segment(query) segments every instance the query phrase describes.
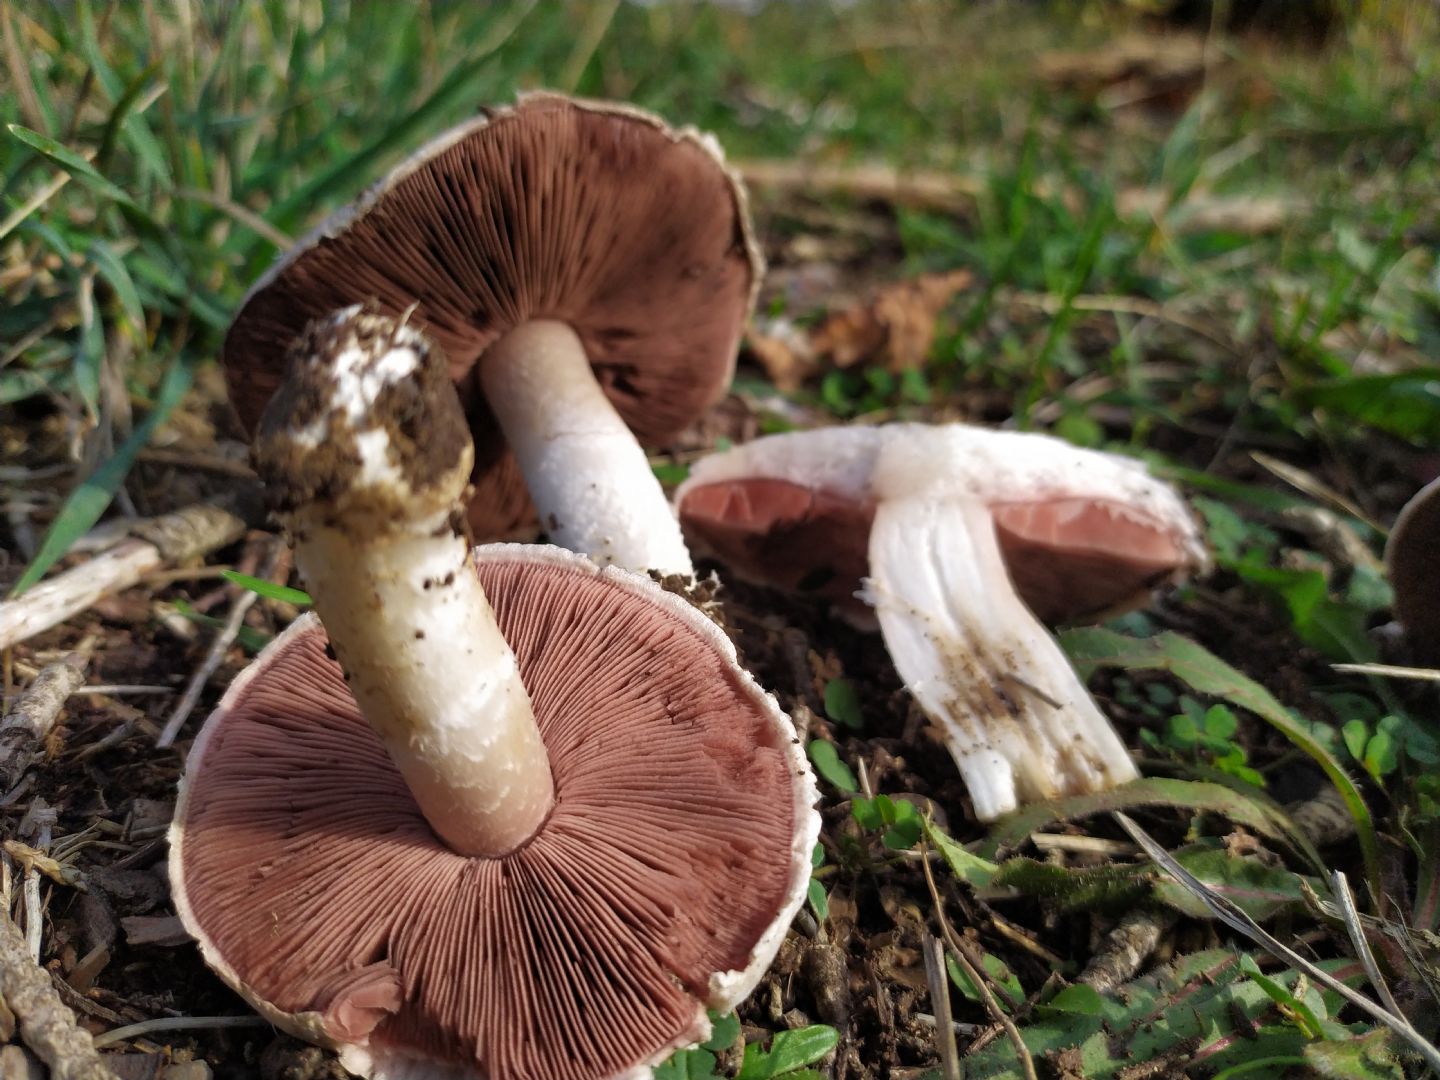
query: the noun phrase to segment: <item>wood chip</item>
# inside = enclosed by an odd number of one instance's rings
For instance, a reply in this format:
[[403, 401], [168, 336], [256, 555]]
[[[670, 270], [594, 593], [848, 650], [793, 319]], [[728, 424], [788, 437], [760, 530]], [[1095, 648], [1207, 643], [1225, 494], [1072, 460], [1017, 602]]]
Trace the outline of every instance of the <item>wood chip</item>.
[[121, 918], [120, 923], [126, 935], [126, 942], [131, 946], [149, 945], [165, 947], [175, 947], [187, 944], [193, 940], [177, 916], [133, 916]]

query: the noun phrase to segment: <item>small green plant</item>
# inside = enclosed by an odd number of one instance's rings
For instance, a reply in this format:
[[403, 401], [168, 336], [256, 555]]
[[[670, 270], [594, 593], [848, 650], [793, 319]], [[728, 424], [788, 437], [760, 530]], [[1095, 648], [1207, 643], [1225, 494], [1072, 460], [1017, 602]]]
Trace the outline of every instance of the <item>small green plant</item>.
[[736, 1080], [825, 1080], [820, 1072], [805, 1067], [820, 1060], [838, 1044], [838, 1032], [833, 1028], [823, 1025], [812, 1025], [807, 1027], [778, 1033], [771, 1040], [769, 1050], [764, 1050], [756, 1043], [748, 1044]]
[[[758, 1043], [747, 1044], [735, 1080], [823, 1080], [822, 1074], [807, 1067], [827, 1055], [838, 1043], [838, 1031], [822, 1024], [802, 1028], [778, 1033], [771, 1039], [768, 1051]], [[732, 1047], [740, 1036], [740, 1024], [733, 1015], [718, 1016], [712, 1015], [712, 1035], [697, 1049], [679, 1051], [653, 1071], [656, 1080], [724, 1080], [717, 1070], [716, 1053]]]
[[882, 840], [884, 846], [893, 850], [909, 850], [918, 842], [923, 832], [923, 819], [913, 803], [902, 799], [893, 799], [883, 794], [870, 799], [857, 799], [852, 802], [852, 816], [862, 827], [872, 830], [885, 830]]
[[1347, 720], [1341, 728], [1341, 736], [1348, 751], [1373, 779], [1379, 782], [1397, 770], [1406, 758], [1423, 768], [1431, 768], [1440, 763], [1440, 740], [1422, 724], [1406, 716], [1387, 714], [1372, 722], [1358, 717]]
[[1207, 707], [1190, 695], [1181, 695], [1178, 701], [1181, 711], [1170, 716], [1162, 736], [1146, 728], [1141, 734], [1142, 741], [1156, 749], [1169, 749], [1205, 762], [1220, 771], [1259, 787], [1265, 787], [1265, 778], [1248, 764], [1248, 751], [1235, 740], [1239, 725], [1238, 716], [1224, 704], [1214, 704]]
[[668, 488], [678, 485], [688, 478], [689, 472], [689, 466], [683, 463], [662, 461], [651, 463], [652, 472], [660, 483]]
[[[1346, 1049], [1374, 1032], [1365, 1025], [1345, 1025], [1334, 1018], [1340, 1004], [1306, 984], [1305, 978], [1290, 970], [1266, 975], [1249, 955], [1218, 949], [1182, 957], [1156, 972], [1128, 983], [1113, 995], [1100, 995], [1081, 987], [1070, 987], [1037, 1008], [1037, 1019], [1021, 1028], [1021, 1038], [1035, 1059], [1064, 1053], [1075, 1075], [1098, 1078], [1122, 1076], [1143, 1063], [1174, 1061], [1176, 1076], [1202, 1066], [1208, 1074], [1279, 1080], [1291, 1068]], [[966, 1076], [975, 1080], [1018, 1080], [1023, 1074], [1013, 1048], [1001, 1040], [966, 1058]], [[1343, 981], [1356, 981], [1362, 970], [1357, 962], [1345, 960], [1321, 965]], [[1400, 1071], [1362, 1072], [1344, 1071], [1324, 1074], [1359, 1078], [1402, 1076]]]
[[[183, 599], [177, 599], [172, 602], [175, 609], [180, 615], [199, 626], [219, 630], [225, 626], [225, 620], [196, 611], [193, 606]], [[236, 640], [248, 654], [255, 654], [261, 651], [271, 640], [270, 636], [259, 630], [242, 624], [236, 635]]]
[[840, 758], [834, 744], [823, 739], [813, 738], [806, 744], [807, 755], [819, 776], [845, 794], [855, 794], [859, 789], [857, 781], [849, 766]]
[[823, 923], [829, 916], [828, 895], [818, 873], [825, 863], [825, 851], [822, 843], [817, 842], [812, 852], [812, 874], [807, 886], [807, 900], [817, 920]]
[[834, 678], [827, 681], [824, 690], [824, 709], [828, 718], [854, 731], [861, 731], [864, 725], [863, 715], [858, 695], [852, 682], [844, 678]]
[[[1001, 1008], [1007, 1012], [1013, 1012], [1016, 1007], [1025, 1000], [1026, 994], [1019, 980], [1005, 963], [989, 952], [980, 952], [980, 966], [992, 986], [1001, 991], [997, 998]], [[946, 967], [950, 980], [965, 998], [977, 1004], [983, 1004], [984, 997], [969, 975], [952, 955], [946, 955]]]
[[908, 369], [896, 374], [881, 367], [830, 370], [822, 379], [819, 388], [820, 405], [837, 417], [847, 418], [902, 405], [923, 405], [931, 403], [934, 393], [929, 378], [923, 369]]
[[678, 1051], [668, 1060], [654, 1069], [655, 1080], [719, 1080], [716, 1070], [717, 1062], [716, 1053], [727, 1049], [733, 1045], [740, 1036], [740, 1023], [733, 1014], [718, 1015], [711, 1011], [712, 1030], [709, 1038], [696, 1048]]

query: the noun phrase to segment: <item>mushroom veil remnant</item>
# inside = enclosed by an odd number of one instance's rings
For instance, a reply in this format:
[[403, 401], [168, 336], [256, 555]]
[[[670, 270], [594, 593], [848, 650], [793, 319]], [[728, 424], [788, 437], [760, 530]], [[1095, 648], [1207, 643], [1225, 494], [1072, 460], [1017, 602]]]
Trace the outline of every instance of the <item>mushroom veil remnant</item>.
[[751, 991], [770, 963], [805, 892], [818, 825], [813, 778], [788, 718], [739, 665], [729, 639], [701, 613], [642, 576], [551, 547], [498, 545], [469, 550], [462, 526], [471, 451], [463, 415], [439, 352], [402, 321], [349, 308], [306, 329], [291, 352], [289, 372], [262, 419], [253, 457], [295, 542], [297, 563], [320, 616], [306, 615], [272, 643], [230, 689], [192, 746], [171, 835], [171, 886], [179, 913], [214, 970], [278, 1027], [338, 1050], [347, 1069], [380, 1080], [593, 1080], [650, 1076], [650, 1066], [708, 1034], [707, 1009], [731, 1009]]
[[862, 625], [876, 619], [897, 670], [926, 711], [941, 723], [980, 820], [992, 819], [1025, 802], [1109, 787], [1138, 775], [1126, 749], [1034, 612], [1051, 621], [1086, 616], [1141, 602], [1153, 585], [1205, 565], [1206, 557], [1195, 523], [1176, 492], [1127, 458], [1078, 449], [1049, 436], [991, 431], [964, 425], [836, 428], [766, 437], [698, 462], [675, 496], [682, 523], [696, 549], [712, 552], [742, 578], [793, 589], [812, 589]]
[[474, 533], [482, 539], [512, 534], [534, 504], [550, 540], [603, 562], [640, 570], [692, 571], [681, 533], [639, 443], [669, 440], [723, 394], [763, 265], [750, 231], [745, 194], [714, 140], [689, 128], [673, 131], [657, 118], [629, 107], [535, 93], [462, 125], [423, 148], [357, 202], [322, 224], [251, 288], [227, 336], [222, 357], [233, 404], [252, 430], [281, 376], [280, 359], [307, 322], [354, 303], [370, 303], [394, 317], [404, 313], [444, 350], [476, 439], [475, 493], [468, 508]]

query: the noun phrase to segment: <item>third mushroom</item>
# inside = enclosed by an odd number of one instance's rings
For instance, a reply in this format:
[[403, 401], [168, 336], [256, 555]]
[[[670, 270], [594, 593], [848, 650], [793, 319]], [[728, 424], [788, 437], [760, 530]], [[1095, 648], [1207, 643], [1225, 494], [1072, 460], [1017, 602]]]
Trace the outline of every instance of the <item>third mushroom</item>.
[[699, 462], [675, 496], [681, 520], [692, 543], [724, 560], [735, 575], [765, 584], [813, 589], [858, 623], [879, 626], [899, 674], [929, 715], [940, 722], [980, 819], [993, 819], [1024, 802], [1113, 786], [1138, 775], [1123, 744], [1038, 618], [1057, 621], [1110, 612], [1143, 600], [1152, 585], [1205, 566], [1206, 556], [1195, 522], [1175, 491], [1128, 458], [1076, 448], [1048, 436], [992, 431], [965, 425], [894, 424], [890, 426], [835, 428], [763, 438]]

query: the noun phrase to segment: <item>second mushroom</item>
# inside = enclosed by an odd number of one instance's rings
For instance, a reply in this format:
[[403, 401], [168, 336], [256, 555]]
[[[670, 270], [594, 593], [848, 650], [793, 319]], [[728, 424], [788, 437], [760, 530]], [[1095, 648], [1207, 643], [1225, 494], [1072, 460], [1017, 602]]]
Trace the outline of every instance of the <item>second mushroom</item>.
[[324, 222], [253, 286], [228, 332], [222, 356], [232, 403], [252, 431], [282, 375], [281, 359], [307, 322], [359, 302], [410, 320], [444, 351], [477, 443], [469, 517], [477, 539], [513, 536], [529, 516], [531, 499], [550, 541], [608, 564], [686, 574], [692, 567], [681, 533], [636, 436], [652, 444], [672, 437], [722, 395], [730, 381], [740, 335], [763, 265], [751, 235], [744, 191], [713, 139], [690, 128], [672, 130], [656, 117], [628, 106], [531, 93], [513, 107], [491, 110], [428, 144], [360, 199]]
[[1048, 436], [998, 432], [962, 425], [899, 424], [793, 433], [760, 439], [697, 463], [675, 497], [683, 526], [696, 549], [715, 554], [740, 578], [818, 593], [862, 626], [878, 624], [897, 670], [926, 712], [941, 723], [980, 820], [992, 819], [1025, 802], [1113, 786], [1138, 775], [1125, 747], [1039, 619], [1062, 620], [1117, 610], [1147, 595], [1151, 586], [1205, 565], [1206, 556], [1195, 523], [1176, 492], [1128, 458], [1076, 448]]

